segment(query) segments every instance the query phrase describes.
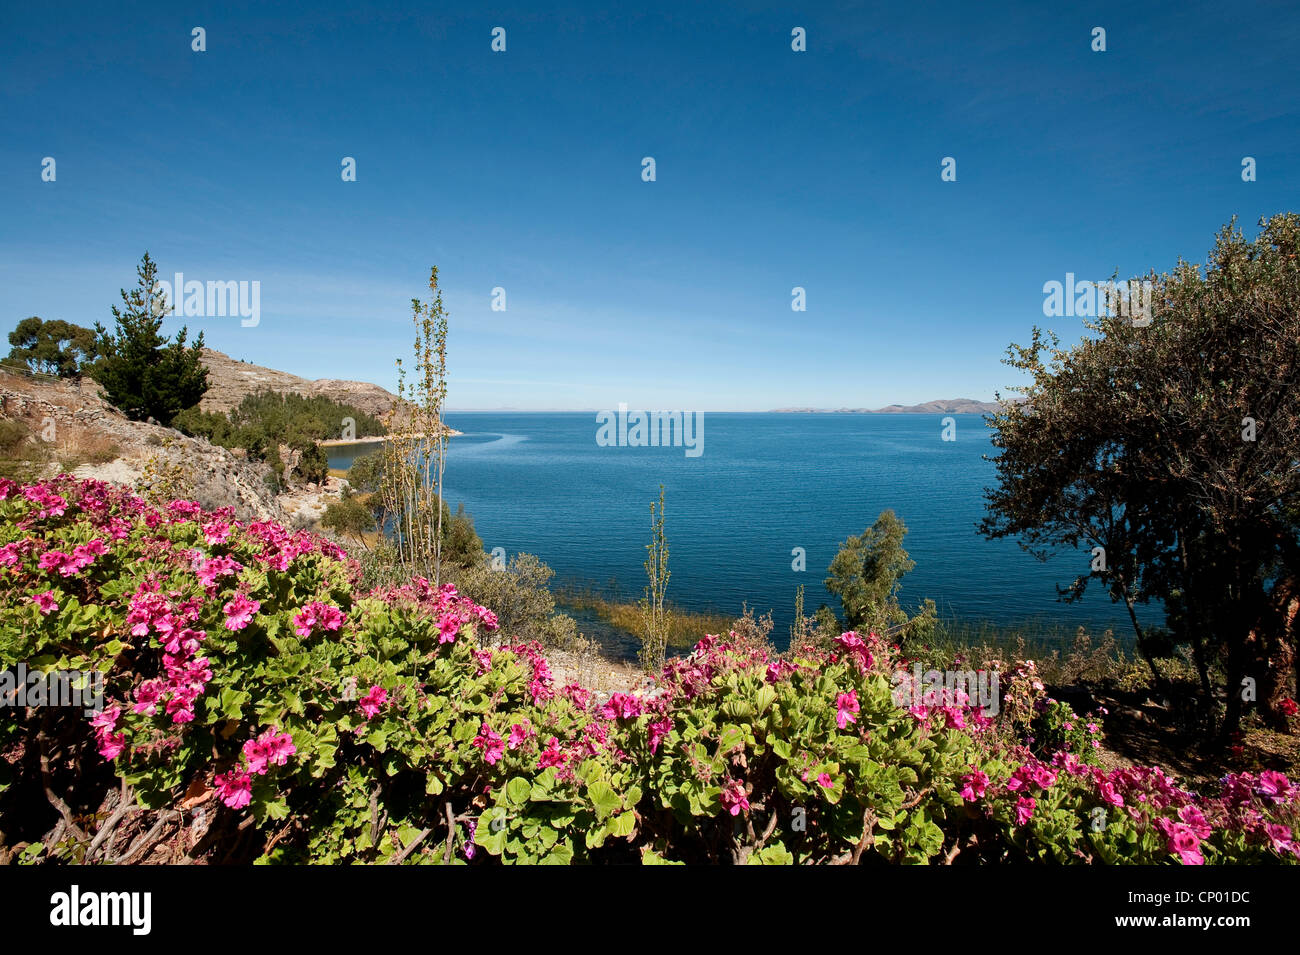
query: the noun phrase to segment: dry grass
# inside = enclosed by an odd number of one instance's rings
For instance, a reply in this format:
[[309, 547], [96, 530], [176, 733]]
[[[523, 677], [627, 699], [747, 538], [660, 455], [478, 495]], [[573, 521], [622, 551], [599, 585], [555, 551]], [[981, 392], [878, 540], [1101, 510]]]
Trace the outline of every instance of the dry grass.
[[[593, 611], [617, 629], [634, 634], [642, 633], [644, 626], [641, 607], [638, 603], [610, 599], [589, 588], [582, 589], [565, 587], [555, 589], [556, 602], [575, 609]], [[670, 613], [668, 647], [691, 647], [705, 634], [722, 634], [728, 632], [735, 618], [724, 614], [691, 612], [669, 605]]]
[[100, 465], [108, 463], [119, 457], [121, 450], [119, 445], [107, 435], [86, 428], [65, 428], [61, 430], [55, 445], [54, 456], [66, 471], [71, 472], [84, 465]]

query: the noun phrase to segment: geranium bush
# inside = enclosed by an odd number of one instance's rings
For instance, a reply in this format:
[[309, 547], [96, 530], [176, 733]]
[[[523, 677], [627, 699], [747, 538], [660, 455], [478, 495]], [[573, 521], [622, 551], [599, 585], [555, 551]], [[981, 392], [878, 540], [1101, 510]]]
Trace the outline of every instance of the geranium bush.
[[104, 674], [106, 694], [100, 713], [44, 705], [4, 713], [0, 730], [0, 852], [53, 861], [366, 862], [458, 863], [683, 862], [759, 863], [1057, 861], [1196, 863], [1295, 860], [1300, 791], [1280, 772], [1230, 776], [1208, 797], [1188, 793], [1157, 769], [1104, 770], [1090, 761], [1100, 726], [1043, 697], [1029, 662], [1008, 670], [1002, 717], [995, 721], [961, 697], [898, 706], [891, 683], [902, 664], [897, 648], [868, 634], [845, 633], [828, 651], [805, 647], [779, 657], [735, 634], [705, 637], [690, 656], [669, 662], [652, 693], [599, 698], [578, 685], [556, 686], [541, 647], [501, 635], [492, 611], [420, 578], [400, 587], [364, 593], [355, 562], [329, 540], [269, 523], [243, 524], [184, 500], [155, 508], [119, 488], [65, 477], [33, 485], [0, 484], [0, 664]]

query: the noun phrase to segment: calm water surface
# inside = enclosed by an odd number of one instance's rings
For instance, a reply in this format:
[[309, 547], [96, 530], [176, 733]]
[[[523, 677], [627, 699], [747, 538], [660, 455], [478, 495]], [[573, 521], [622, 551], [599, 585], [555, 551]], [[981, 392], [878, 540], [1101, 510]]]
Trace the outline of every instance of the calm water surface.
[[[904, 543], [917, 567], [905, 578], [901, 596], [906, 607], [931, 596], [943, 615], [1007, 625], [1038, 620], [1130, 632], [1126, 612], [1097, 590], [1075, 606], [1057, 602], [1055, 588], [1088, 566], [1089, 555], [1082, 551], [1039, 562], [1010, 541], [988, 541], [974, 527], [984, 513], [984, 488], [995, 480], [988, 429], [979, 415], [957, 415], [956, 441], [942, 442], [940, 415], [704, 414], [703, 454], [687, 458], [683, 448], [598, 447], [594, 413], [484, 413], [448, 414], [448, 424], [466, 434], [450, 441], [444, 488], [451, 506], [464, 502], [486, 547], [536, 554], [556, 571], [556, 580], [617, 586], [625, 597], [639, 596], [645, 583], [644, 562], [650, 530], [649, 505], [665, 485], [671, 601], [687, 609], [739, 613], [744, 601], [760, 612], [774, 611], [776, 638], [788, 634], [796, 587], [805, 584], [808, 614], [824, 601], [836, 605], [822, 584], [827, 566], [846, 537], [863, 532], [884, 508], [893, 508], [910, 530]], [[351, 459], [346, 449], [334, 449], [331, 467], [346, 467]], [[791, 569], [796, 546], [806, 551], [806, 572]]]

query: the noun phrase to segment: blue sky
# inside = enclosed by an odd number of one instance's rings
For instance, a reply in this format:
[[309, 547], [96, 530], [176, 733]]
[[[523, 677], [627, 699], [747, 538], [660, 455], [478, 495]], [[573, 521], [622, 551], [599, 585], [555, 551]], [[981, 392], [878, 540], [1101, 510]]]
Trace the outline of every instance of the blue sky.
[[[1249, 235], [1260, 216], [1297, 208], [1300, 185], [1300, 13], [1291, 3], [891, 4], [887, 9], [833, 4], [558, 4], [543, 12], [512, 5], [260, 4], [9, 5], [0, 21], [0, 278], [5, 286], [0, 332], [27, 315], [102, 323], [146, 248], [167, 277], [261, 282], [261, 318], [256, 328], [220, 316], [186, 320], [215, 349], [309, 377], [346, 377], [394, 385], [393, 359], [411, 351], [410, 304], [437, 263], [450, 316], [450, 404], [452, 408], [759, 410], [784, 406], [873, 406], [959, 396], [985, 399], [1014, 380], [999, 358], [1037, 322], [1077, 338], [1079, 319], [1042, 317], [1044, 281], [1137, 274], [1204, 257], [1218, 228], [1235, 214]], [[791, 312], [791, 287], [807, 289], [807, 312]], [[957, 182], [940, 181], [942, 157], [957, 159]], [[342, 157], [356, 157], [357, 182], [341, 181]], [[641, 181], [641, 157], [655, 157], [657, 182]], [[1090, 50], [1092, 27], [1106, 28], [1107, 52]], [[1257, 182], [1241, 181], [1242, 157], [1257, 159]], [[191, 51], [192, 27], [206, 28], [207, 52]], [[491, 52], [492, 27], [506, 28], [506, 52]], [[793, 27], [806, 28], [808, 51], [791, 51]], [[56, 158], [57, 181], [40, 180], [44, 156]], [[492, 288], [506, 289], [507, 311], [490, 310]]]

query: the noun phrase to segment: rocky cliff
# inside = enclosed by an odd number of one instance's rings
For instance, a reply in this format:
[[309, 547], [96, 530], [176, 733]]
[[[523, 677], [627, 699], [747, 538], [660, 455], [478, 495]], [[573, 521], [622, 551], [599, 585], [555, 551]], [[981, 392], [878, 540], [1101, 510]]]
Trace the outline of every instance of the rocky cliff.
[[347, 403], [378, 418], [389, 410], [398, 398], [382, 387], [367, 382], [327, 379], [311, 380], [285, 372], [234, 359], [218, 351], [204, 348], [203, 361], [209, 372], [209, 389], [200, 404], [201, 410], [227, 412], [237, 406], [245, 396], [262, 389], [280, 392], [296, 392], [307, 397], [321, 395], [342, 403]]
[[0, 369], [0, 418], [20, 422], [30, 434], [21, 450], [47, 477], [67, 470], [77, 476], [137, 487], [143, 484], [171, 485], [183, 496], [197, 500], [207, 508], [231, 506], [240, 520], [272, 520], [291, 524], [290, 517], [267, 481], [271, 471], [266, 465], [248, 461], [233, 452], [155, 424], [131, 421], [99, 395], [98, 385], [88, 380], [78, 383], [33, 378]]

